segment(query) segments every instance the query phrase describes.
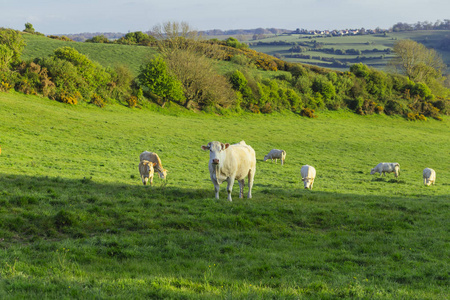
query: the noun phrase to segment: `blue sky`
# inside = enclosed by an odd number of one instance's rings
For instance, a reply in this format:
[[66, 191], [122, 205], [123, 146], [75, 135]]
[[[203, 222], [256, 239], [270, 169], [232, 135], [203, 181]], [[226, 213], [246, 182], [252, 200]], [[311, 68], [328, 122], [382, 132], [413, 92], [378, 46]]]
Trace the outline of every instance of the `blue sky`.
[[86, 32], [111, 32], [148, 31], [154, 26], [168, 21], [187, 22], [192, 28], [197, 30], [220, 29], [224, 30], [233, 29], [274, 28], [293, 29], [299, 28], [312, 29], [343, 29], [360, 28], [373, 29], [377, 27], [386, 29], [398, 22], [412, 24], [417, 22], [429, 21], [433, 23], [438, 20], [450, 19], [450, 0], [281, 0], [229, 0], [225, 1], [205, 0], [84, 0], [0, 0], [0, 27], [23, 30], [27, 22], [31, 23], [36, 30], [47, 35], [52, 34], [70, 34]]

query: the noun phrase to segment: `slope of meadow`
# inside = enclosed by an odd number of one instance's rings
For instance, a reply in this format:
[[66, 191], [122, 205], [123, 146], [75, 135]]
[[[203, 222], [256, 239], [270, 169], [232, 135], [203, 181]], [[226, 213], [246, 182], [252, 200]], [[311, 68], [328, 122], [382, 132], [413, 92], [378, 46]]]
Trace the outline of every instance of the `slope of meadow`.
[[137, 73], [138, 75], [139, 67], [150, 60], [157, 52], [156, 48], [142, 46], [113, 44], [93, 43], [72, 42], [57, 40], [37, 35], [27, 34], [23, 34], [26, 44], [22, 57], [23, 60], [33, 59], [39, 57], [46, 57], [53, 54], [54, 50], [61, 47], [68, 46], [74, 48], [79, 52], [87, 55], [90, 59], [99, 63], [105, 67], [113, 67], [119, 65], [123, 65], [128, 67], [136, 77]]
[[[162, 298], [185, 299], [218, 298], [256, 299], [267, 298], [298, 298], [443, 299], [449, 295], [449, 218], [450, 171], [449, 158], [450, 132], [448, 116], [443, 121], [409, 122], [401, 118], [378, 115], [362, 117], [349, 112], [322, 112], [317, 119], [303, 118], [290, 113], [220, 117], [168, 109], [162, 112], [111, 106], [101, 109], [91, 106], [71, 106], [34, 96], [0, 92], [0, 216], [0, 298]], [[252, 199], [239, 199], [237, 182], [233, 192], [233, 202], [227, 202], [223, 183], [219, 200], [215, 200], [208, 170], [209, 154], [200, 147], [212, 140], [234, 143], [244, 139], [257, 152], [257, 169]], [[141, 185], [137, 166], [139, 154], [144, 150], [157, 151], [169, 173], [167, 182], [155, 177], [154, 187]], [[397, 161], [402, 166], [398, 181], [390, 174], [384, 178], [369, 174], [372, 167], [382, 161]], [[299, 173], [302, 164], [312, 164], [318, 171], [313, 191], [304, 190]], [[264, 155], [273, 147], [287, 150], [285, 166], [263, 161]], [[422, 182], [422, 171], [427, 166], [437, 171], [437, 185], [426, 188]]]

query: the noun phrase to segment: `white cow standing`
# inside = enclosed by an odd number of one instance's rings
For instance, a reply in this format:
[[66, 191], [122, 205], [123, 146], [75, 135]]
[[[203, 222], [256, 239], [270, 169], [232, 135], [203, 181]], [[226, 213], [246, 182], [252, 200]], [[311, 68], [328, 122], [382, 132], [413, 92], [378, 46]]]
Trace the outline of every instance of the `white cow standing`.
[[284, 165], [285, 158], [286, 156], [286, 150], [272, 149], [268, 154], [264, 156], [264, 161], [271, 159], [273, 163], [274, 158], [276, 163], [277, 163], [277, 159], [280, 159], [281, 161], [281, 165]]
[[433, 169], [429, 168], [425, 168], [423, 171], [423, 177], [424, 183], [426, 186], [430, 186], [432, 183], [434, 186], [436, 178], [436, 173]]
[[307, 189], [309, 188], [311, 190], [313, 187], [314, 180], [316, 175], [316, 171], [315, 168], [309, 165], [303, 165], [301, 168], [301, 174], [302, 180], [304, 183], [304, 188]]
[[245, 182], [245, 177], [248, 177], [248, 185], [249, 189], [248, 194], [248, 198], [253, 198], [251, 193], [256, 169], [256, 155], [254, 149], [243, 141], [237, 144], [230, 145], [229, 142], [225, 144], [217, 141], [214, 141], [202, 146], [203, 151], [209, 150], [210, 152], [209, 168], [211, 181], [213, 182], [215, 190], [215, 195], [216, 199], [219, 199], [219, 189], [222, 182], [227, 181], [228, 200], [232, 202], [231, 192], [235, 180], [238, 180], [240, 188], [239, 198], [243, 198], [243, 190]]
[[380, 176], [383, 174], [385, 176], [387, 175], [384, 173], [394, 173], [396, 178], [399, 176], [400, 171], [400, 167], [399, 163], [380, 163], [372, 169], [370, 174], [372, 175], [379, 172]]

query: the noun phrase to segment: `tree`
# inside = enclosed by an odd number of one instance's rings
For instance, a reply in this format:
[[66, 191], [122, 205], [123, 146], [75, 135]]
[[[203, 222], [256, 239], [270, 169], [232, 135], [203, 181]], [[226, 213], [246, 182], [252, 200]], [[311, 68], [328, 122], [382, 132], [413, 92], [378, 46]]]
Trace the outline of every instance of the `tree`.
[[32, 24], [27, 22], [25, 25], [25, 26], [24, 32], [33, 33], [31, 34], [35, 33], [35, 29], [34, 29]]
[[13, 51], [8, 47], [6, 45], [0, 44], [0, 72], [8, 70], [10, 66], [10, 64], [12, 60], [13, 55]]
[[156, 42], [163, 59], [167, 64], [167, 68], [170, 72], [182, 85], [185, 99], [179, 103], [188, 107], [200, 107], [217, 105], [226, 107], [234, 103], [236, 97], [231, 88], [230, 84], [224, 76], [219, 75], [213, 66], [211, 58], [222, 58], [226, 54], [217, 43], [208, 43], [201, 39], [201, 36], [186, 23], [167, 22], [154, 27], [151, 35], [156, 38]]
[[10, 29], [4, 29], [0, 28], [0, 45], [4, 45], [9, 48], [12, 52], [13, 53], [12, 55], [11, 62], [18, 62], [20, 61], [20, 57], [25, 46], [25, 42], [21, 34], [18, 32], [14, 30]]
[[442, 78], [442, 72], [446, 67], [442, 59], [434, 49], [427, 49], [424, 45], [411, 40], [400, 40], [394, 44], [393, 50], [395, 54], [395, 56], [390, 63], [393, 66], [401, 73], [409, 77], [413, 82], [427, 82]]
[[160, 53], [163, 55], [164, 59], [168, 60], [168, 56], [177, 51], [189, 51], [200, 55], [204, 55], [210, 58], [222, 59], [226, 57], [226, 52], [222, 50], [219, 44], [206, 42], [203, 39], [201, 34], [191, 28], [188, 23], [184, 22], [179, 23], [177, 22], [167, 22], [160, 25], [155, 25], [149, 35], [151, 36], [156, 40], [156, 44]]
[[156, 57], [141, 68], [138, 77], [139, 83], [145, 92], [154, 94], [162, 98], [164, 105], [167, 101], [172, 100], [184, 104], [185, 97], [183, 93], [183, 87], [180, 81], [178, 80], [168, 72], [166, 63], [162, 57]]

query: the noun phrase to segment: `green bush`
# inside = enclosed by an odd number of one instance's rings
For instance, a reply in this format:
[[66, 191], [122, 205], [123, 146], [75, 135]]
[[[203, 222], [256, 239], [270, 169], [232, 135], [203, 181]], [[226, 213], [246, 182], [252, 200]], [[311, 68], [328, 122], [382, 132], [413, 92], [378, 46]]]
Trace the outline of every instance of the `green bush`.
[[17, 31], [10, 29], [8, 29], [0, 28], [0, 45], [4, 45], [5, 46], [11, 50], [13, 54], [12, 55], [11, 62], [14, 63], [19, 63], [24, 48], [26, 44], [21, 34]]
[[96, 88], [99, 86], [105, 85], [111, 81], [111, 75], [105, 71], [103, 67], [99, 64], [90, 60], [87, 56], [83, 55], [73, 48], [69, 47], [62, 47], [55, 50], [54, 53], [55, 57], [72, 63], [77, 69], [82, 76], [85, 82], [92, 87]]
[[165, 104], [169, 100], [184, 104], [185, 99], [182, 83], [169, 73], [165, 61], [160, 57], [158, 57], [153, 59], [148, 63], [141, 67], [138, 77], [140, 87], [147, 93], [151, 92], [162, 98]]
[[403, 115], [408, 112], [408, 110], [405, 104], [398, 100], [388, 100], [386, 103], [384, 110], [387, 115], [393, 115], [398, 114]]

